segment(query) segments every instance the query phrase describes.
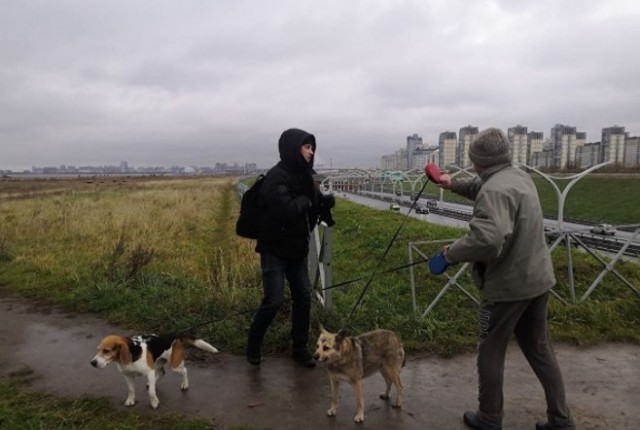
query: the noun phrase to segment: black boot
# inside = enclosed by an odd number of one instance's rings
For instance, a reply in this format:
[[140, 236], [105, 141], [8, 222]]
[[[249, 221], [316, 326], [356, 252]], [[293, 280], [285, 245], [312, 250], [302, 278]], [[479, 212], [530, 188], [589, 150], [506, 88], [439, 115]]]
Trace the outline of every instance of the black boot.
[[501, 426], [485, 422], [480, 419], [475, 412], [471, 411], [466, 411], [463, 415], [464, 423], [469, 427], [476, 430], [501, 430], [502, 428]]
[[261, 351], [262, 339], [261, 339], [255, 337], [249, 336], [246, 353], [247, 361], [251, 364], [255, 366], [259, 366], [261, 362]]
[[309, 368], [314, 368], [316, 365], [315, 361], [310, 353], [305, 349], [295, 349], [292, 354], [293, 359], [304, 367]]

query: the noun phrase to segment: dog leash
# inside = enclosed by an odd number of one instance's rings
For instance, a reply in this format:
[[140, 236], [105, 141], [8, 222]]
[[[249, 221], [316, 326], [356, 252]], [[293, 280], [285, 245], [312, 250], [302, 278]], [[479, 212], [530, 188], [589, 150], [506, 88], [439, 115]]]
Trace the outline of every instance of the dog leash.
[[[396, 230], [379, 261], [378, 266], [382, 264], [386, 258], [392, 246], [406, 222], [411, 212], [417, 203], [430, 180], [430, 176], [427, 174], [427, 179], [422, 186], [418, 194], [412, 203], [409, 209], [403, 218], [402, 221]], [[358, 307], [369, 288], [376, 274], [377, 273], [372, 273], [369, 277], [357, 300], [351, 309], [349, 314], [342, 327], [343, 330], [351, 319], [357, 307]], [[421, 264], [424, 261], [420, 261]]]
[[[210, 319], [187, 328], [176, 331], [171, 334], [175, 335], [190, 332], [207, 325], [225, 321], [237, 317], [260, 310], [261, 307], [236, 312], [222, 317]], [[406, 268], [422, 264], [429, 261], [429, 259], [422, 257], [423, 259], [412, 262], [380, 271], [374, 273], [374, 276], [378, 276], [391, 273], [402, 270]], [[361, 277], [352, 279], [345, 281], [323, 288], [313, 290], [324, 291], [347, 286], [368, 278], [366, 275]], [[291, 298], [288, 298], [283, 301], [283, 304], [291, 301]]]

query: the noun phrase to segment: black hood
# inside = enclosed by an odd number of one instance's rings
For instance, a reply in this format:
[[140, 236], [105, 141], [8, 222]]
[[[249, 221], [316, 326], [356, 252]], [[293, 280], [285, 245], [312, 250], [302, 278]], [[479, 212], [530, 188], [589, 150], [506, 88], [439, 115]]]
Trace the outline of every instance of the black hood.
[[295, 170], [305, 170], [313, 168], [313, 157], [310, 163], [305, 162], [300, 150], [301, 146], [306, 143], [311, 143], [315, 155], [316, 145], [315, 136], [301, 129], [290, 128], [282, 133], [279, 140], [279, 152], [281, 161], [286, 165]]

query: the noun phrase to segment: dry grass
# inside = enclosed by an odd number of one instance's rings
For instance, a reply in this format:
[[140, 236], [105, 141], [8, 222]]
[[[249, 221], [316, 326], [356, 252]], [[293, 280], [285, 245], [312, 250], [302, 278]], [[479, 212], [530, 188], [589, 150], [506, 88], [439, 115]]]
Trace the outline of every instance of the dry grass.
[[[131, 248], [141, 247], [155, 252], [157, 257], [151, 263], [152, 269], [192, 277], [207, 282], [219, 281], [210, 276], [213, 263], [226, 265], [225, 261], [254, 261], [255, 257], [250, 243], [237, 239], [229, 229], [237, 211], [237, 202], [234, 195], [222, 208], [223, 195], [230, 186], [230, 179], [226, 178], [139, 180], [115, 186], [87, 189], [81, 181], [60, 181], [50, 189], [56, 189], [56, 196], [5, 201], [0, 209], [1, 235], [5, 243], [14, 244], [12, 250], [16, 259], [31, 261], [43, 271], [57, 271], [60, 267], [59, 257], [74, 261], [97, 261], [109, 254], [122, 235]], [[23, 190], [36, 188], [23, 183]], [[61, 192], [60, 185], [67, 186]], [[81, 266], [74, 269], [82, 272]], [[39, 193], [48, 191], [40, 189]]]

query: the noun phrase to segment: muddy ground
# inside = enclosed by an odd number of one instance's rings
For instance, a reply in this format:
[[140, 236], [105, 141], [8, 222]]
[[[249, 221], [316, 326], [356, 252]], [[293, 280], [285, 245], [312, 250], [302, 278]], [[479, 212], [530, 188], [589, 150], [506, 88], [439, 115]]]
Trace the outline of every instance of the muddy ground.
[[[401, 410], [394, 409], [377, 397], [383, 389], [382, 377], [375, 375], [365, 381], [365, 423], [353, 424], [355, 409], [353, 392], [349, 386], [341, 386], [341, 403], [337, 417], [330, 418], [324, 415], [329, 405], [329, 383], [321, 366], [311, 370], [298, 367], [287, 357], [268, 357], [260, 368], [251, 367], [240, 357], [223, 353], [208, 357], [206, 352], [192, 351], [188, 364], [192, 389], [185, 393], [180, 392], [178, 375], [168, 374], [159, 384], [160, 411], [173, 411], [212, 419], [219, 427], [246, 426], [262, 429], [438, 429], [447, 430], [466, 429], [461, 418], [463, 411], [476, 407], [475, 356], [471, 354], [448, 359], [410, 357], [402, 373], [404, 388], [404, 402]], [[106, 334], [129, 334], [94, 317], [69, 315], [50, 309], [35, 308], [23, 299], [0, 297], [0, 376], [28, 365], [39, 376], [33, 388], [73, 398], [83, 395], [108, 396], [121, 408], [127, 393], [125, 383], [114, 366], [99, 371], [89, 364], [99, 340]], [[609, 429], [614, 430], [637, 429], [640, 418], [640, 346], [612, 344], [585, 349], [559, 344], [555, 348], [564, 373], [570, 406], [581, 430]], [[507, 358], [505, 385], [505, 429], [533, 429], [536, 421], [545, 417], [544, 394], [532, 372], [516, 347], [512, 345]], [[148, 412], [149, 408], [143, 380], [137, 378], [137, 410]]]

